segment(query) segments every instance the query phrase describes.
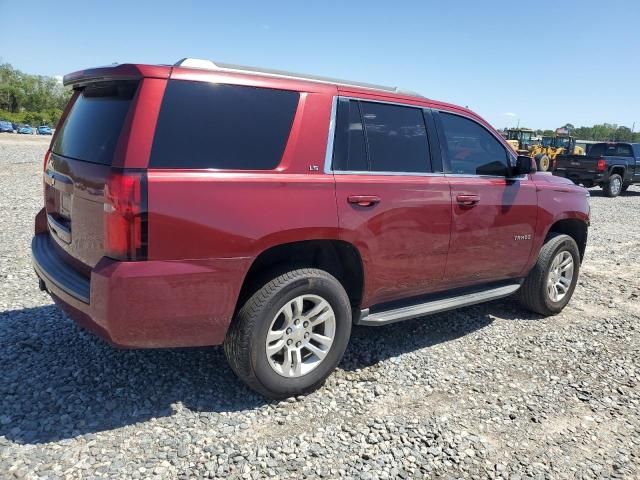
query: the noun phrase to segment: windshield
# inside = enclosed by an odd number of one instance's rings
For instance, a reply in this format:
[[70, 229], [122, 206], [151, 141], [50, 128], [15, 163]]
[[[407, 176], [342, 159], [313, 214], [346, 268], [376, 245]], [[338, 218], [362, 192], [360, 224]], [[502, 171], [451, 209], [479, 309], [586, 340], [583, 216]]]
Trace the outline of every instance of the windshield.
[[552, 145], [553, 143], [553, 137], [543, 137], [542, 140], [542, 144], [544, 147], [548, 147]]
[[511, 130], [513, 131], [508, 131], [508, 140], [519, 140], [517, 141], [522, 142], [526, 143], [530, 142], [533, 134], [533, 132], [525, 132], [517, 130]]
[[557, 137], [556, 140], [556, 145], [554, 146], [559, 147], [566, 148], [568, 147], [570, 143], [570, 139], [566, 137]]

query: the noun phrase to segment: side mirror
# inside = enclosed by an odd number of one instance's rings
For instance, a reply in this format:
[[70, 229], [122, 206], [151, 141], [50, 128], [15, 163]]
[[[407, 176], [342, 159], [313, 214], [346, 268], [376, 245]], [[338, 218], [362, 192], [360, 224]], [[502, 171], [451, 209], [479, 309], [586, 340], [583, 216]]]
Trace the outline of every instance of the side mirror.
[[516, 164], [512, 170], [512, 176], [516, 176], [525, 175], [531, 173], [535, 173], [537, 170], [536, 166], [535, 161], [532, 157], [524, 155], [518, 155], [516, 160]]

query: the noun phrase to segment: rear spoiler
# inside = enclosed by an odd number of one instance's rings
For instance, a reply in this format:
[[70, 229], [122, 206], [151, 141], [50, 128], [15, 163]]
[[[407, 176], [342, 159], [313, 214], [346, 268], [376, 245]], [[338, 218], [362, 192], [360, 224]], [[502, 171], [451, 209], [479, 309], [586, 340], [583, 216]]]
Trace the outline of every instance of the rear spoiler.
[[171, 66], [140, 65], [138, 64], [113, 64], [115, 65], [92, 68], [78, 71], [68, 74], [63, 77], [63, 82], [64, 86], [71, 86], [77, 88], [92, 82], [115, 80], [136, 80], [144, 77], [168, 79], [171, 71]]

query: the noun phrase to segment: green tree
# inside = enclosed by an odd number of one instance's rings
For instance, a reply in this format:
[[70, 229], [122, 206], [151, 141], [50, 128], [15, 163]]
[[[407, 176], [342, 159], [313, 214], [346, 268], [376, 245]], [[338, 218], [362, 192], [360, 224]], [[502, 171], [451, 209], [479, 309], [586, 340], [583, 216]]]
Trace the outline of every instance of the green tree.
[[625, 126], [619, 126], [615, 131], [614, 136], [614, 140], [618, 141], [631, 142], [633, 139], [633, 135], [630, 128], [629, 128]]
[[9, 64], [0, 64], [0, 118], [21, 123], [32, 123], [36, 124], [45, 123], [55, 124], [59, 119], [63, 110], [71, 95], [71, 89], [64, 87], [57, 79], [50, 77], [26, 74], [14, 68]]

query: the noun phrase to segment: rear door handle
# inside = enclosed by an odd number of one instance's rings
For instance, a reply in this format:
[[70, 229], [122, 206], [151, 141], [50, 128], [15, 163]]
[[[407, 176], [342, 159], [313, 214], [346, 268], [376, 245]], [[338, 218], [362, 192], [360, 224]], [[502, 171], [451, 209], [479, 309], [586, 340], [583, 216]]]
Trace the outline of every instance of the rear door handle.
[[457, 203], [463, 206], [474, 206], [480, 202], [480, 198], [479, 195], [471, 195], [461, 194], [456, 196]]
[[369, 207], [373, 206], [381, 201], [380, 197], [373, 195], [352, 195], [348, 197], [348, 203], [355, 204], [362, 207]]

